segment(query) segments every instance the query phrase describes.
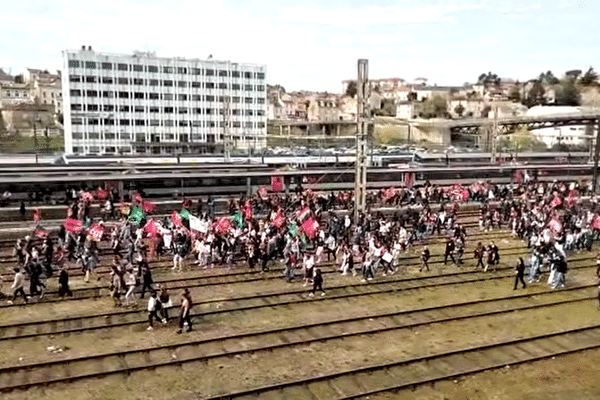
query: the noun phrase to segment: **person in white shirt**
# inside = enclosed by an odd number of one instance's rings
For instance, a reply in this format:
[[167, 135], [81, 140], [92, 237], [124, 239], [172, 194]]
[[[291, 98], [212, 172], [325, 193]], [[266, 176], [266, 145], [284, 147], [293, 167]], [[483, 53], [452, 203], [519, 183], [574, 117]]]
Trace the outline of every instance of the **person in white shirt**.
[[[153, 330], [153, 319], [156, 319], [160, 323], [160, 319], [158, 313], [161, 309], [161, 303], [157, 297], [157, 293], [153, 290], [148, 302], [148, 310], [149, 326], [147, 330]], [[162, 322], [165, 323], [166, 321]]]
[[7, 302], [12, 305], [18, 295], [21, 295], [27, 304], [27, 297], [24, 291], [25, 283], [25, 275], [20, 268], [14, 268], [15, 275], [13, 284], [11, 287], [13, 294], [12, 299]]
[[129, 306], [131, 301], [135, 306], [136, 303], [135, 296], [133, 292], [136, 286], [136, 279], [135, 275], [131, 269], [128, 269], [125, 275], [125, 284], [127, 288], [127, 291], [125, 295], [126, 305], [127, 306]]

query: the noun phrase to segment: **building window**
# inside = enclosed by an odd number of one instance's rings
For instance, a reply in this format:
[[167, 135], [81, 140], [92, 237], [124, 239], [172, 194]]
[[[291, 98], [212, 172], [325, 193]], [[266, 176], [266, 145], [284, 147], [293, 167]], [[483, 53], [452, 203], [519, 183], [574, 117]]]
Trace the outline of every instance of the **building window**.
[[144, 79], [138, 78], [134, 78], [133, 80], [133, 84], [136, 85], [144, 85], [145, 83]]
[[205, 87], [208, 89], [213, 89], [215, 88], [215, 84], [212, 82], [206, 82]]
[[[81, 90], [73, 89], [71, 89], [70, 92], [70, 96], [75, 97], [81, 96]], [[11, 97], [10, 92], [7, 92], [7, 97]]]
[[121, 140], [131, 140], [131, 135], [128, 131], [127, 133], [123, 132], [121, 134], [120, 132], [120, 136], [119, 134]]
[[211, 95], [207, 95], [206, 97], [206, 101], [209, 102], [214, 102], [215, 100], [215, 96]]
[[187, 86], [187, 82], [185, 81], [178, 81], [178, 87], [182, 88], [186, 88]]
[[125, 78], [122, 77], [118, 78], [118, 84], [123, 85], [125, 85], [129, 84], [129, 78]]
[[145, 93], [141, 92], [135, 92], [134, 95], [134, 99], [144, 99], [145, 97]]
[[178, 111], [179, 114], [188, 114], [188, 109], [186, 108], [179, 108]]
[[213, 69], [206, 69], [205, 71], [205, 75], [208, 76], [214, 76], [215, 72]]
[[97, 104], [88, 104], [87, 107], [87, 111], [98, 111], [99, 108]]
[[167, 127], [173, 127], [174, 125], [174, 124], [173, 120], [165, 120], [164, 122], [164, 126]]
[[92, 125], [96, 126], [99, 125], [99, 119], [97, 118], [88, 118], [88, 125]]
[[237, 116], [241, 115], [241, 110], [237, 109], [233, 109], [232, 111], [232, 115]]
[[98, 92], [94, 90], [88, 90], [86, 93], [87, 97], [98, 97]]
[[219, 70], [219, 76], [222, 77], [227, 77], [228, 75], [228, 71], [224, 70]]
[[163, 100], [173, 100], [173, 94], [169, 93], [165, 93], [167, 94], [163, 94]]
[[89, 83], [96, 83], [97, 81], [97, 77], [93, 76], [86, 76], [86, 82]]
[[265, 79], [265, 73], [260, 72], [255, 74], [257, 80], [258, 79]]
[[187, 74], [187, 68], [183, 67], [178, 67], [177, 70], [178, 73], [181, 74]]
[[185, 94], [179, 94], [178, 96], [178, 100], [182, 101], [186, 101], [188, 100], [188, 96]]
[[119, 111], [122, 112], [128, 112], [130, 111], [130, 107], [127, 105], [122, 105], [119, 107]]
[[135, 106], [134, 108], [134, 112], [142, 113], [145, 112], [145, 107], [143, 106]]
[[121, 71], [127, 71], [129, 70], [128, 65], [128, 64], [119, 63], [118, 66], [118, 70]]
[[104, 105], [103, 107], [103, 111], [106, 112], [113, 112], [114, 110], [114, 105]]
[[220, 83], [219, 84], [219, 89], [227, 89], [227, 84], [222, 82]]
[[259, 116], [264, 116], [265, 114], [264, 110], [256, 110], [256, 115]]
[[132, 67], [133, 69], [133, 71], [138, 72], [142, 72], [144, 71], [144, 67], [141, 65], [134, 64]]
[[148, 72], [153, 73], [158, 73], [158, 68], [157, 66], [149, 65], [151, 66], [147, 66], [147, 68]]
[[253, 99], [249, 97], [246, 97], [245, 99], [245, 103], [247, 104], [251, 104], [253, 103]]
[[193, 75], [200, 75], [201, 73], [201, 69], [197, 68], [191, 68], [190, 73]]
[[69, 60], [68, 63], [68, 67], [71, 68], [79, 68], [80, 66], [80, 64], [78, 60]]
[[202, 101], [202, 95], [193, 94], [195, 95], [191, 95], [191, 100], [194, 101]]
[[168, 87], [172, 87], [173, 85], [173, 81], [171, 80], [163, 80], [163, 86]]
[[256, 88], [257, 91], [264, 91], [265, 89], [264, 85], [257, 85]]
[[174, 112], [174, 108], [172, 107], [164, 107], [164, 113], [172, 114]]
[[136, 119], [135, 122], [135, 126], [144, 126], [146, 125], [146, 121], [142, 119]]
[[179, 120], [179, 126], [182, 127], [187, 127], [188, 125], [188, 121], [181, 120], [180, 122]]
[[247, 84], [246, 86], [245, 84], [245, 91], [252, 91], [253, 89], [253, 85], [251, 85]]
[[250, 72], [245, 72], [244, 74], [244, 78], [249, 79], [253, 78], [252, 77], [252, 73]]
[[73, 103], [75, 104], [71, 104], [71, 110], [74, 111], [82, 111], [82, 104]]
[[119, 120], [119, 125], [124, 126], [129, 126], [130, 124], [130, 120], [128, 119], [123, 119]]
[[106, 147], [104, 153], [107, 154], [115, 154], [116, 152], [116, 151], [115, 147]]
[[[72, 118], [72, 125], [83, 125], [83, 122], [81, 118]], [[76, 133], [74, 131], [73, 133], [73, 138], [77, 138], [75, 136]], [[81, 136], [81, 133], [77, 133], [80, 136]], [[82, 139], [82, 137], [78, 137], [80, 138], [78, 139]]]
[[103, 70], [112, 70], [113, 68], [113, 64], [111, 63], [103, 62], [101, 65]]
[[81, 76], [77, 75], [70, 75], [69, 77], [69, 81], [72, 82], [81, 82]]
[[107, 84], [113, 84], [113, 78], [111, 77], [102, 77], [102, 83]]
[[119, 98], [124, 99], [129, 98], [129, 92], [119, 92]]
[[240, 128], [241, 126], [241, 122], [237, 121], [234, 121], [232, 125], [233, 125], [234, 128]]
[[240, 90], [240, 84], [232, 84], [232, 90]]
[[115, 133], [108, 133], [108, 132], [104, 134], [104, 138], [107, 140], [114, 140], [116, 137]]
[[100, 137], [99, 133], [95, 132], [88, 132], [88, 139], [92, 140], [96, 140], [100, 138]]
[[253, 128], [253, 122], [246, 122], [245, 124], [245, 128]]
[[114, 98], [114, 92], [112, 91], [103, 91], [102, 93], [102, 97], [107, 98]]
[[257, 104], [263, 104], [265, 103], [265, 99], [263, 98], [257, 98]]
[[159, 85], [159, 81], [156, 79], [150, 79], [149, 81], [149, 85], [152, 86], [157, 86]]
[[261, 128], [265, 128], [265, 124], [264, 122], [260, 122], [256, 125], [259, 125], [256, 127]]
[[173, 73], [173, 67], [163, 67], [162, 70], [163, 73]]
[[85, 64], [85, 68], [88, 69], [96, 69], [96, 63], [92, 61], [86, 61]]
[[238, 71], [232, 71], [232, 73], [231, 73], [233, 78], [240, 78], [240, 72]]
[[160, 112], [159, 107], [149, 107], [149, 112], [152, 113], [158, 113]]
[[160, 126], [160, 121], [158, 120], [150, 120], [149, 123], [150, 126], [154, 126], [156, 127]]
[[237, 96], [233, 96], [235, 97], [232, 97], [232, 103], [240, 103], [241, 99], [241, 98]]
[[149, 99], [154, 100], [158, 100], [159, 98], [159, 94], [157, 93], [149, 93], [148, 96]]
[[132, 150], [128, 147], [119, 147], [119, 153], [124, 154], [129, 154], [131, 151]]
[[201, 82], [191, 82], [191, 87], [194, 88], [200, 88], [202, 87]]
[[[83, 133], [81, 132], [73, 132], [72, 134], [72, 138], [74, 139], [81, 140], [83, 139]], [[81, 120], [78, 121], [80, 122], [75, 125], [81, 125]]]

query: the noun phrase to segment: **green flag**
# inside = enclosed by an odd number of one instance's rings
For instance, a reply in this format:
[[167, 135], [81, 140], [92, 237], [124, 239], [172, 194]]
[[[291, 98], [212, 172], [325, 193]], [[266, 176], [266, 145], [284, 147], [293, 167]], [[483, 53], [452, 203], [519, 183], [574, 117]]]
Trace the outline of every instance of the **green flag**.
[[233, 221], [235, 222], [237, 226], [241, 228], [244, 224], [242, 213], [238, 211], [233, 217]]
[[139, 224], [144, 217], [144, 213], [143, 213], [142, 209], [137, 206], [133, 208], [129, 217], [129, 220], [133, 223]]
[[188, 219], [189, 219], [190, 215], [189, 211], [185, 209], [184, 209], [179, 213], [181, 217], [181, 218]]
[[297, 225], [294, 223], [292, 223], [289, 227], [289, 232], [292, 237], [296, 236], [297, 232]]

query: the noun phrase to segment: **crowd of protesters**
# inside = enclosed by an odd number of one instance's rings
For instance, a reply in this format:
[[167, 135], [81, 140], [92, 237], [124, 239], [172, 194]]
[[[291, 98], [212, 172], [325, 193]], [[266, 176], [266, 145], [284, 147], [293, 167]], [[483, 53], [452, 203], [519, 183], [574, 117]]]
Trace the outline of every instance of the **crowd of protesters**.
[[[465, 265], [466, 228], [459, 220], [459, 202], [480, 201], [479, 230], [509, 228], [514, 236], [526, 241], [532, 253], [527, 263], [520, 257], [515, 268], [515, 290], [519, 282], [526, 288], [524, 276], [528, 268], [528, 283], [539, 282], [542, 272], [548, 272], [548, 282], [552, 288], [564, 288], [569, 253], [583, 249], [590, 251], [600, 232], [599, 206], [593, 200], [582, 202], [588, 187], [574, 183], [547, 183], [526, 179], [522, 183], [511, 185], [478, 183], [465, 188], [459, 184], [445, 189], [429, 183], [420, 188], [386, 189], [368, 194], [369, 209], [355, 220], [351, 218], [352, 196], [349, 191], [319, 196], [310, 190], [301, 189], [287, 194], [268, 193], [264, 187], [251, 197], [242, 196], [229, 202], [227, 216], [218, 215], [213, 198], [197, 201], [183, 200], [181, 210], [161, 218], [154, 216], [156, 206], [145, 199], [143, 191], [133, 193], [129, 202], [114, 203], [111, 191], [79, 192], [69, 208], [65, 222], [56, 235], [37, 227], [34, 233], [41, 241], [28, 237], [17, 241], [13, 252], [19, 266], [14, 269], [11, 303], [19, 296], [28, 301], [25, 286], [29, 282], [29, 296], [44, 296], [46, 279], [58, 274], [59, 296], [71, 296], [67, 264], [79, 263], [85, 282], [89, 282], [100, 263], [99, 242], [113, 254], [108, 286], [115, 306], [135, 307], [148, 291], [149, 329], [153, 329], [154, 322], [168, 323], [172, 299], [166, 287], [154, 286], [149, 261], [167, 257], [172, 259], [172, 270], [179, 272], [188, 267], [206, 269], [222, 266], [230, 268], [245, 262], [250, 269], [269, 271], [273, 263], [281, 261], [285, 267], [283, 275], [288, 282], [299, 281], [313, 286], [309, 293], [325, 295], [322, 269], [332, 261], [342, 275], [359, 275], [364, 282], [374, 279], [376, 274], [394, 274], [402, 269], [401, 254], [411, 247], [421, 246], [430, 236], [445, 236], [443, 264], [450, 262], [460, 267]], [[473, 266], [485, 272], [496, 269], [500, 262], [499, 247], [492, 241], [485, 245], [478, 241], [473, 253]], [[181, 293], [179, 332], [191, 329], [190, 311], [193, 303], [188, 289]], [[421, 270], [429, 271], [430, 249], [424, 245], [420, 251]], [[98, 200], [102, 206], [102, 219], [94, 221], [90, 213], [90, 205]], [[430, 203], [439, 203], [440, 207], [431, 207]], [[399, 208], [404, 205], [419, 206]]]

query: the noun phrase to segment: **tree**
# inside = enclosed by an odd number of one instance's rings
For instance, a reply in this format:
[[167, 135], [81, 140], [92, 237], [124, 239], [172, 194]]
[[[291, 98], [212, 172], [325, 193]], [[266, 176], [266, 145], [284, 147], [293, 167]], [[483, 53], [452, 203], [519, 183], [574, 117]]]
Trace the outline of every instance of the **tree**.
[[514, 102], [519, 102], [521, 101], [521, 97], [520, 86], [519, 82], [517, 81], [514, 86], [510, 89], [508, 96], [509, 100], [510, 100]]
[[490, 105], [486, 105], [483, 109], [481, 113], [481, 117], [483, 118], [487, 118], [492, 109]]
[[556, 104], [566, 106], [579, 106], [581, 103], [581, 96], [578, 88], [575, 83], [575, 79], [570, 78], [566, 78], [561, 85], [556, 97]]
[[346, 89], [346, 90], [345, 94], [353, 98], [357, 95], [357, 82], [355, 81], [350, 81]]
[[417, 93], [411, 91], [407, 96], [407, 100], [410, 101], [416, 101], [418, 97]]
[[539, 81], [548, 85], [555, 85], [559, 83], [560, 83], [559, 79], [555, 77], [553, 73], [550, 70], [545, 73], [543, 71], [538, 78]]
[[527, 107], [531, 107], [537, 105], [541, 105], [545, 104], [545, 90], [540, 80], [536, 80], [531, 88], [528, 93], [524, 103]]
[[582, 70], [574, 69], [575, 70], [570, 70], [565, 73], [565, 74], [567, 78], [571, 78], [576, 81], [582, 73]]
[[580, 83], [584, 86], [590, 86], [595, 83], [598, 79], [598, 75], [599, 74], [594, 71], [593, 67], [590, 66], [588, 70], [581, 78]]
[[423, 113], [424, 118], [440, 118], [446, 116], [447, 112], [447, 102], [443, 97], [436, 95], [432, 99], [428, 99], [423, 102]]
[[454, 111], [459, 117], [463, 117], [462, 116], [465, 110], [465, 107], [461, 104], [463, 103], [459, 103], [454, 109]]
[[497, 74], [490, 72], [481, 74], [478, 79], [478, 83], [483, 84], [486, 89], [492, 86], [499, 86], [501, 82], [500, 76], [499, 78]]

